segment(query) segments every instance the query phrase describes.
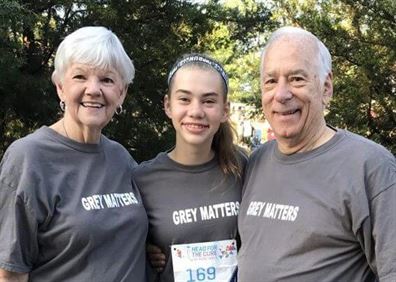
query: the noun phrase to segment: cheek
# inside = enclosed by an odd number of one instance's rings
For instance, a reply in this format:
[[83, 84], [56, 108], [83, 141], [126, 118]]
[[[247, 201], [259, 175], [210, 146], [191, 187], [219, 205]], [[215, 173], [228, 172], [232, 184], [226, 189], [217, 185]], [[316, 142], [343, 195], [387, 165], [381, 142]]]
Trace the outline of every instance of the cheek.
[[265, 112], [269, 111], [270, 105], [271, 98], [270, 100], [269, 94], [264, 94], [266, 95], [262, 95], [261, 104], [262, 108], [264, 112], [264, 114], [268, 114]]
[[173, 120], [172, 121], [173, 123], [177, 121], [178, 120], [182, 119], [185, 114], [185, 110], [183, 108], [176, 106], [172, 106], [172, 105], [166, 109], [166, 113], [169, 118]]

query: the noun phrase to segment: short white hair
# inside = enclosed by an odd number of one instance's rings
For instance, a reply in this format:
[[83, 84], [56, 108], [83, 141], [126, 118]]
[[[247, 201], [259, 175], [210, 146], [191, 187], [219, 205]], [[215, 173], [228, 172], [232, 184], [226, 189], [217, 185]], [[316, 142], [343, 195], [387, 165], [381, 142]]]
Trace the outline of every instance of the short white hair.
[[318, 39], [315, 35], [308, 31], [297, 27], [288, 26], [277, 29], [275, 32], [273, 32], [268, 41], [262, 52], [261, 57], [260, 72], [261, 72], [260, 76], [262, 79], [263, 73], [263, 69], [265, 56], [266, 52], [274, 43], [283, 38], [293, 38], [303, 40], [308, 40], [316, 44], [317, 52], [318, 58], [317, 56], [318, 72], [320, 81], [323, 82], [326, 78], [332, 71], [332, 61], [330, 53], [328, 49], [321, 40]]
[[54, 69], [52, 76], [53, 83], [61, 82], [68, 67], [73, 63], [86, 64], [101, 69], [107, 69], [112, 68], [119, 73], [124, 84], [127, 85], [132, 83], [135, 73], [135, 69], [132, 61], [126, 53], [118, 37], [111, 31], [105, 27], [97, 26], [89, 26], [81, 28], [66, 36], [59, 46], [55, 56]]

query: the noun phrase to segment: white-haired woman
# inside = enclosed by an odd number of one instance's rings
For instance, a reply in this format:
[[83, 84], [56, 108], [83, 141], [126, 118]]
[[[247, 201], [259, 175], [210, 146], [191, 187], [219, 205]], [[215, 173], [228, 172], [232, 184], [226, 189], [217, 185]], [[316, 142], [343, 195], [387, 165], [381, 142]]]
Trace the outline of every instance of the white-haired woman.
[[134, 75], [134, 66], [116, 35], [104, 27], [83, 27], [67, 36], [59, 46], [55, 60], [55, 69], [52, 76], [60, 101], [60, 106], [64, 114], [60, 120], [48, 127], [44, 126], [33, 133], [12, 143], [4, 155], [0, 168], [0, 281], [145, 281], [145, 257], [144, 244], [147, 232], [147, 217], [139, 194], [131, 177], [131, 170], [137, 164], [123, 146], [105, 137], [101, 132], [114, 115], [122, 111], [122, 104]]

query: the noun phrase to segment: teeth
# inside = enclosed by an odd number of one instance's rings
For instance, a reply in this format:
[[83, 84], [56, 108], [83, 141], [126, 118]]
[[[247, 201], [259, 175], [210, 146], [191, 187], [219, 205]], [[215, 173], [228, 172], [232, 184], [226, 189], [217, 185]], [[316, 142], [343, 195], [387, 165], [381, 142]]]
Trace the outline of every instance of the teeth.
[[298, 111], [296, 110], [292, 110], [294, 111], [290, 111], [282, 113], [284, 115], [288, 115], [293, 114]]
[[103, 107], [103, 105], [99, 103], [89, 102], [85, 102], [81, 103], [82, 105], [82, 106], [86, 107], [90, 107], [99, 108]]
[[187, 126], [191, 128], [199, 128], [199, 129], [207, 127], [208, 126], [197, 124], [185, 124], [185, 126]]

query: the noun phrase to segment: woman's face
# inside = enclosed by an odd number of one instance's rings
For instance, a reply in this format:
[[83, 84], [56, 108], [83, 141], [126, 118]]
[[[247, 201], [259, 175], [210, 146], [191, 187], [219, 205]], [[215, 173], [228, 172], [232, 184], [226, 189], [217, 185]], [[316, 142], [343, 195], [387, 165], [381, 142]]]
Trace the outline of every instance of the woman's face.
[[93, 130], [100, 131], [112, 118], [117, 107], [122, 104], [126, 94], [126, 87], [123, 85], [121, 77], [115, 70], [105, 70], [94, 68], [90, 65], [73, 63], [67, 68], [62, 81], [56, 84], [58, 95], [62, 101], [64, 101], [66, 106], [65, 113], [65, 119], [68, 123], [68, 127], [75, 131]]
[[225, 101], [222, 78], [216, 71], [209, 69], [203, 69], [194, 67], [184, 67], [177, 71], [173, 78], [170, 96], [165, 96], [165, 112], [171, 120], [176, 131], [176, 146], [184, 145], [205, 146], [211, 146], [214, 135], [218, 131], [220, 124], [226, 121], [228, 117], [228, 108]]

